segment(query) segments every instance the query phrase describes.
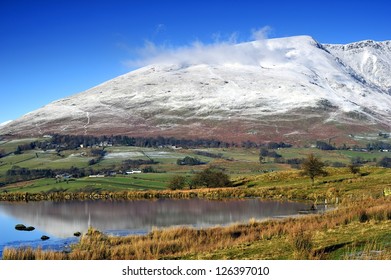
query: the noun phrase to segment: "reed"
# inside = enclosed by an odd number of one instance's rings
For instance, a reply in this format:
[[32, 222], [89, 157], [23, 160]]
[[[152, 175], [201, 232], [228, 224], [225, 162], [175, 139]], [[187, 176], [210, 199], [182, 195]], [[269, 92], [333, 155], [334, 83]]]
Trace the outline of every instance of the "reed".
[[312, 242], [313, 237], [313, 233], [314, 232], [305, 230], [301, 225], [298, 229], [293, 228], [289, 231], [289, 235], [288, 237], [292, 246], [293, 250], [293, 254], [295, 259], [310, 259], [313, 255], [313, 240]]
[[3, 253], [3, 260], [61, 260], [66, 259], [65, 253], [53, 251], [45, 251], [40, 248], [32, 249], [34, 248], [28, 247], [17, 248], [19, 249], [10, 248], [6, 248]]
[[391, 249], [387, 248], [377, 240], [372, 240], [366, 243], [355, 243], [348, 247], [348, 251], [344, 254], [343, 259], [348, 260], [391, 260]]

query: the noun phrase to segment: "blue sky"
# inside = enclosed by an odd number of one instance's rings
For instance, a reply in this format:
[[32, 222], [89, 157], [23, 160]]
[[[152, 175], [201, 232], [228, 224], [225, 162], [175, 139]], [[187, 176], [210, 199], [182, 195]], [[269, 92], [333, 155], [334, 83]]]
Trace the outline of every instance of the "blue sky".
[[303, 35], [310, 35], [321, 43], [347, 43], [368, 39], [380, 41], [391, 40], [390, 28], [391, 24], [391, 4], [384, 0], [360, 1], [266, 1], [256, 0], [192, 1], [112, 0], [104, 1], [62, 0], [20, 0], [1, 0], [0, 5], [0, 93], [1, 97], [0, 114], [0, 123], [17, 118], [50, 102], [85, 90], [141, 66], [148, 46], [153, 45], [160, 49], [175, 49], [198, 42], [206, 45], [218, 42], [240, 42], [253, 40], [257, 31], [269, 38]]

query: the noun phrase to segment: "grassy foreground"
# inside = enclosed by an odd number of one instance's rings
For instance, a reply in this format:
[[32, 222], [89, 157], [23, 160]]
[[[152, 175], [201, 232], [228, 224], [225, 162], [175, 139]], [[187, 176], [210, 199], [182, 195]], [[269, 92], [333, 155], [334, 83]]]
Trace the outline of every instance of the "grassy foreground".
[[16, 249], [6, 248], [3, 252], [3, 259], [49, 259], [72, 260], [107, 259], [387, 259], [391, 259], [391, 196], [384, 191], [391, 189], [391, 170], [377, 167], [362, 167], [359, 174], [351, 174], [347, 168], [327, 168], [328, 175], [324, 177], [317, 177], [314, 185], [297, 170], [289, 170], [256, 175], [238, 176], [233, 178], [235, 187], [219, 189], [203, 189], [172, 191], [168, 190], [126, 191], [113, 192], [105, 191], [97, 191], [90, 193], [46, 192], [16, 192], [0, 194], [0, 199], [15, 201], [19, 200], [66, 199], [126, 199], [175, 198], [189, 198], [196, 197], [214, 199], [256, 197], [268, 199], [295, 200], [302, 200], [333, 203], [338, 203], [336, 209], [325, 214], [311, 215], [281, 220], [256, 221], [224, 227], [217, 227], [208, 229], [174, 228], [155, 230], [144, 236], [115, 237], [104, 235], [96, 229], [90, 229], [72, 248], [71, 253], [48, 251], [39, 249], [23, 248]]
[[71, 253], [48, 251], [28, 248], [12, 249], [5, 249], [3, 253], [3, 259], [7, 260], [14, 259], [28, 260], [33, 259], [82, 260], [109, 259], [114, 260], [123, 259], [127, 260], [136, 259], [391, 259], [391, 198], [366, 199], [349, 203], [334, 210], [321, 215], [311, 215], [299, 218], [290, 218], [282, 220], [256, 221], [251, 221], [247, 224], [240, 224], [227, 227], [219, 227], [208, 229], [174, 228], [162, 230], [155, 230], [145, 236], [114, 237], [105, 235], [95, 229], [90, 229], [72, 249]]

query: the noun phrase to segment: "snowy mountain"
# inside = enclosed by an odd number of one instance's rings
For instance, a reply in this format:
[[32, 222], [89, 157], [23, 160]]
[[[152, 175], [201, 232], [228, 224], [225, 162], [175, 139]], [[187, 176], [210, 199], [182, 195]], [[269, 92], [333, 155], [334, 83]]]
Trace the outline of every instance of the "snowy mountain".
[[391, 94], [391, 63], [390, 65], [391, 57], [391, 41], [381, 42], [377, 42], [370, 40], [344, 45], [324, 45], [330, 53], [340, 59], [342, 63], [350, 67], [365, 82], [370, 83]]
[[249, 140], [258, 141], [276, 140], [293, 142], [308, 139], [346, 138], [351, 133], [390, 130], [391, 116], [391, 41], [382, 42], [366, 41], [344, 45], [322, 45], [309, 36], [292, 37], [249, 42], [224, 47], [220, 49], [205, 49], [203, 59], [194, 60], [185, 58], [162, 61], [123, 75], [83, 92], [51, 103], [0, 128], [0, 134], [23, 135], [40, 135], [53, 133], [72, 134], [123, 134], [137, 136], [173, 136], [187, 138], [201, 137], [237, 141]]
[[10, 120], [0, 123], [0, 127], [3, 126], [4, 126], [10, 123], [11, 122], [13, 121], [11, 120]]

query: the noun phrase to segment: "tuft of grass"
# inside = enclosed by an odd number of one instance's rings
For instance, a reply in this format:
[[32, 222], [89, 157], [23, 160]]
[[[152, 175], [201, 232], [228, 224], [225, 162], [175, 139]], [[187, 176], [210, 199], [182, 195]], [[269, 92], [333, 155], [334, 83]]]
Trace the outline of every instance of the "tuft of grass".
[[343, 259], [348, 260], [391, 260], [391, 250], [388, 248], [378, 240], [373, 240], [364, 243], [360, 242], [355, 243], [348, 247], [347, 252], [343, 255]]
[[61, 260], [66, 259], [66, 254], [62, 252], [50, 251], [43, 250], [39, 248], [34, 249], [30, 247], [23, 247], [21, 248], [5, 248], [3, 254], [3, 260]]
[[314, 245], [312, 240], [313, 238], [313, 232], [309, 231], [307, 231], [302, 227], [300, 227], [296, 229], [295, 228], [290, 231], [288, 237], [293, 248], [293, 252], [295, 260], [296, 259], [309, 259], [311, 258], [313, 254], [312, 250]]

